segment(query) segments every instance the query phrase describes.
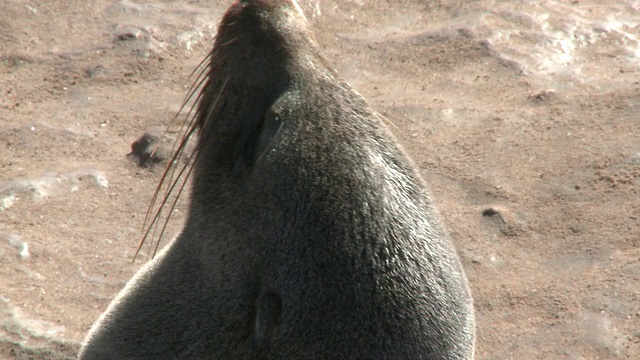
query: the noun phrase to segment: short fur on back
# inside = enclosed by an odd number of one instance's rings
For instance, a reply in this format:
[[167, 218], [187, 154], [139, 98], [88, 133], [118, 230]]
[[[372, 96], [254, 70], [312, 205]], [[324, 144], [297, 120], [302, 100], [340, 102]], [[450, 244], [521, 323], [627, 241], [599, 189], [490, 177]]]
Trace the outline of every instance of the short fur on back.
[[208, 63], [195, 119], [189, 130], [198, 132], [189, 215], [182, 233], [130, 281], [89, 333], [80, 359], [295, 359], [300, 358], [351, 359], [473, 359], [475, 333], [472, 301], [462, 266], [416, 169], [384, 125], [385, 120], [355, 91], [335, 73], [320, 53], [298, 4], [287, 0], [240, 1], [231, 7], [222, 20]]

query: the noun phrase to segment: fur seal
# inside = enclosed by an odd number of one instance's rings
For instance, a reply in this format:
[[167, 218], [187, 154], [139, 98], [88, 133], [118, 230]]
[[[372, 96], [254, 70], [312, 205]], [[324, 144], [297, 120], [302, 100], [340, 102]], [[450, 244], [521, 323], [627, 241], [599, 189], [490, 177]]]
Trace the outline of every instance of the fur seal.
[[384, 125], [384, 119], [328, 65], [320, 53], [303, 13], [294, 0], [247, 0], [234, 3], [223, 17], [205, 69], [195, 114], [185, 133], [185, 139], [197, 131], [198, 140], [189, 169], [192, 189], [188, 218], [182, 232], [128, 283], [93, 327], [81, 351], [79, 359], [473, 359], [475, 331], [472, 300], [463, 268], [416, 169]]

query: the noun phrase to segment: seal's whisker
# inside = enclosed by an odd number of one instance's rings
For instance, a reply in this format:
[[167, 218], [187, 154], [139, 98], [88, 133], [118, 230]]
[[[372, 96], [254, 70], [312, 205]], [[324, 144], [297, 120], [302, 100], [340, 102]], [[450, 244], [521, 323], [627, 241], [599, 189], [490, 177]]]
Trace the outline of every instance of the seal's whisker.
[[[172, 185], [168, 185], [162, 198], [162, 202], [157, 210], [157, 216], [153, 219], [153, 224], [157, 225], [157, 221], [161, 214], [168, 199], [173, 191], [174, 187], [179, 181], [183, 174], [185, 169], [193, 164], [190, 158], [176, 176], [176, 168], [175, 164], [179, 160], [175, 160], [167, 183]], [[173, 157], [177, 159], [181, 158], [190, 139], [196, 130], [195, 126], [189, 125], [188, 130], [183, 137]], [[156, 231], [157, 227], [155, 227], [153, 232], [152, 239], [156, 239]], [[162, 182], [166, 181], [166, 172], [161, 180]], [[189, 124], [193, 124], [193, 119], [191, 119]], [[187, 181], [186, 177], [183, 182], [183, 183]], [[169, 168], [167, 168], [168, 173]]]
[[[145, 216], [141, 233], [141, 239], [137, 250], [134, 256], [134, 261], [150, 231], [159, 217], [162, 210], [162, 205], [158, 209], [156, 215], [150, 224], [149, 221], [152, 211], [155, 207], [159, 195], [163, 186], [168, 182], [172, 182], [175, 171], [175, 165], [181, 157], [187, 142], [194, 130], [192, 130], [184, 135], [178, 146], [177, 151], [172, 150], [173, 154], [167, 165], [155, 190]], [[169, 196], [170, 191], [167, 189], [163, 197]], [[172, 172], [168, 179], [167, 177], [170, 171]], [[174, 145], [174, 149], [178, 141], [177, 139]], [[192, 123], [193, 119], [189, 122]]]
[[[171, 185], [167, 191], [160, 206], [159, 212], [163, 209], [170, 195], [173, 191], [179, 180], [183, 175], [185, 169], [189, 167], [189, 169], [182, 183], [168, 214], [158, 237], [158, 240], [152, 257], [155, 257], [160, 242], [179, 198], [184, 188], [193, 169], [193, 165], [197, 160], [201, 152], [199, 148], [195, 152], [195, 158], [190, 160], [188, 164], [181, 169], [174, 181], [170, 178]], [[188, 128], [189, 130], [179, 147], [179, 152], [182, 152], [188, 140], [199, 126], [194, 123], [197, 115], [192, 117]], [[209, 118], [212, 112], [216, 107], [218, 102], [228, 83], [230, 78], [229, 76], [222, 85], [205, 118]], [[205, 133], [200, 135], [202, 138], [197, 147], [206, 142], [207, 135]], [[155, 230], [152, 238], [156, 239]], [[201, 100], [199, 95], [198, 100]], [[158, 216], [154, 221], [159, 217], [159, 213]]]
[[[143, 244], [148, 237], [152, 229], [154, 229], [153, 238], [155, 237], [155, 226], [162, 213], [164, 206], [181, 176], [184, 172], [184, 168], [189, 167], [192, 163], [187, 163], [179, 173], [175, 181], [169, 181], [170, 184], [162, 198], [163, 199], [160, 205], [157, 209], [150, 223], [147, 222], [149, 216], [147, 216], [143, 225], [143, 229], [146, 229], [141, 237], [137, 250], [134, 256], [134, 262]], [[167, 176], [174, 163], [191, 136], [195, 131], [195, 127], [191, 127], [188, 132], [183, 138], [178, 149], [179, 149], [173, 156], [165, 170], [154, 193], [151, 204], [147, 212], [150, 217], [153, 208], [155, 208], [155, 203], [157, 200], [161, 189], [167, 182]]]
[[[190, 130], [183, 136], [183, 139], [175, 153], [180, 153], [180, 159], [182, 156], [187, 143], [197, 128], [197, 109], [202, 100], [204, 91], [199, 91], [188, 112], [187, 117], [189, 120], [186, 128]], [[192, 87], [195, 89], [201, 89], [203, 85], [207, 80], [209, 76], [209, 71], [207, 71], [210, 67], [211, 63], [209, 62], [200, 72], [196, 81]], [[171, 175], [169, 178], [169, 182], [173, 182], [175, 171], [175, 166]], [[183, 123], [183, 127], [187, 122]], [[168, 196], [167, 192], [164, 196]], [[193, 96], [193, 93], [188, 96]], [[221, 91], [225, 88], [223, 87], [220, 91]], [[217, 98], [219, 98], [219, 94]]]
[[[200, 152], [196, 150], [194, 159], [190, 159], [175, 176], [175, 164], [183, 153], [190, 138], [198, 128], [196, 121], [196, 116], [192, 116], [186, 131], [169, 163], [165, 169], [152, 198], [152, 203], [148, 209], [143, 228], [143, 233], [136, 252], [134, 256], [134, 261], [143, 244], [153, 229], [151, 239], [156, 239], [156, 233], [158, 221], [162, 215], [165, 206], [184, 173], [187, 168], [189, 168], [183, 180], [169, 213], [164, 220], [164, 224], [157, 239], [157, 243], [152, 257], [155, 255], [160, 242], [181, 193], [184, 187], [187, 182], [193, 168], [193, 164], [197, 159]], [[210, 117], [213, 110], [216, 106], [230, 79], [230, 76], [225, 80], [207, 113], [206, 118]], [[149, 221], [150, 214], [156, 203], [161, 189], [166, 183], [170, 184], [162, 197], [162, 200], [150, 222]], [[204, 141], [200, 141], [199, 144], [204, 143]], [[170, 176], [168, 173], [173, 170]]]
[[220, 47], [224, 47], [229, 45], [238, 40], [238, 37], [235, 37], [226, 42], [219, 45]]
[[[179, 130], [178, 133], [183, 133], [186, 125], [186, 128], [191, 127], [194, 121], [191, 115], [202, 97], [202, 91], [200, 91], [203, 84], [206, 81], [208, 73], [208, 66], [202, 66], [205, 64], [205, 60], [209, 60], [211, 55], [209, 55], [199, 64], [197, 69], [192, 72], [191, 77], [198, 70], [198, 74], [190, 87], [186, 97], [176, 115], [176, 118], [184, 110], [190, 101], [191, 105], [186, 115], [186, 119], [191, 119], [188, 121], [184, 121]], [[177, 138], [172, 149], [172, 152], [176, 151], [176, 146], [178, 142]], [[197, 94], [194, 100], [192, 97]]]
[[201, 74], [197, 76], [199, 77], [203, 72], [206, 67], [207, 66], [203, 66], [212, 60], [211, 59], [215, 54], [215, 49], [214, 49], [206, 55], [192, 71], [189, 76], [190, 77], [191, 77], [198, 72]]
[[[172, 119], [175, 120], [184, 110], [186, 106], [191, 100], [194, 94], [198, 93], [186, 116], [189, 121], [185, 120], [177, 133], [181, 133], [185, 132], [185, 124], [189, 129], [192, 125], [194, 120], [191, 116], [196, 105], [203, 93], [198, 91], [206, 80], [207, 76], [207, 67], [203, 66], [206, 62], [210, 60], [214, 52], [211, 52], [211, 54], [204, 58], [190, 74], [190, 78], [198, 71], [198, 75], [190, 87], [187, 95], [182, 103], [180, 108]], [[167, 166], [150, 202], [143, 222], [143, 226], [141, 230], [141, 239], [146, 238], [145, 231], [152, 210], [155, 206], [159, 192], [164, 183], [167, 174], [170, 168], [174, 169], [168, 181], [172, 181], [175, 170], [174, 164], [182, 157], [184, 146], [177, 138], [174, 142], [171, 152], [173, 155]], [[169, 128], [168, 126], [163, 133], [163, 137], [167, 135]], [[158, 145], [152, 152], [152, 156], [158, 148]], [[142, 244], [140, 242], [136, 257]], [[148, 225], [153, 227], [153, 224]]]
[[[207, 55], [196, 67], [188, 77], [193, 77], [196, 73], [197, 75], [195, 79], [190, 86], [186, 96], [174, 119], [183, 112], [187, 105], [191, 101], [191, 105], [186, 115], [186, 119], [192, 119], [188, 121], [185, 120], [178, 131], [178, 133], [185, 133], [185, 124], [187, 128], [191, 127], [194, 121], [192, 117], [193, 111], [197, 106], [202, 96], [202, 92], [201, 90], [202, 86], [206, 81], [208, 77], [208, 69], [209, 69], [212, 57], [215, 55], [216, 51], [214, 50]], [[172, 149], [172, 154], [176, 149], [178, 142], [177, 138]], [[195, 98], [192, 97], [197, 94]]]
[[[201, 114], [202, 106], [199, 107], [195, 117], [199, 120], [203, 119], [206, 123], [200, 124], [200, 135], [201, 139], [196, 146], [196, 151], [200, 152], [202, 145], [206, 143], [206, 135], [208, 131], [209, 127], [207, 124], [206, 120], [211, 118], [213, 112], [216, 108], [223, 92], [231, 79], [231, 74], [225, 80], [218, 91], [218, 94], [214, 100], [211, 104], [207, 106], [207, 115]], [[209, 83], [205, 84], [205, 88], [209, 86], [211, 79], [207, 82]]]
[[[211, 56], [213, 56], [213, 52], [207, 56], [206, 60], [210, 60], [206, 64], [208, 66], [204, 66], [204, 61], [198, 65], [199, 69], [198, 74], [190, 87], [185, 100], [180, 110], [181, 111], [192, 98], [194, 94], [198, 94], [195, 99], [196, 101], [193, 102], [189, 114], [191, 114], [191, 110], [195, 107], [198, 102], [197, 100], [202, 96], [202, 91], [198, 91], [201, 89], [203, 82], [204, 84], [208, 77], [208, 70]], [[196, 73], [194, 71], [192, 74]]]
[[[165, 220], [157, 240], [155, 248], [153, 252], [152, 258], [154, 258], [157, 253], [160, 243], [170, 219], [173, 213], [180, 196], [183, 191], [194, 168], [195, 167], [188, 164], [183, 167], [180, 173], [181, 174], [183, 173], [184, 169], [189, 168], [182, 183], [169, 210], [169, 212], [165, 219]], [[163, 200], [162, 206], [163, 208], [166, 202]], [[199, 157], [199, 153], [194, 160], [195, 160]], [[177, 180], [173, 185], [177, 184]], [[169, 198], [165, 198], [166, 201]], [[154, 233], [154, 239], [155, 237], [155, 231]]]
[[396, 124], [386, 117], [382, 115], [380, 115], [381, 119], [390, 125], [399, 133], [405, 135], [405, 134]]
[[[189, 110], [186, 115], [186, 119], [189, 119], [200, 97], [202, 92], [199, 91], [202, 85], [206, 80], [207, 76], [207, 67], [203, 66], [207, 60], [209, 60], [213, 53], [203, 59], [189, 75], [190, 78], [194, 76], [197, 71], [197, 76], [190, 86], [188, 91], [180, 107], [172, 119], [170, 123], [176, 120], [183, 112], [186, 107], [191, 101], [194, 95], [198, 94], [193, 101]], [[185, 120], [178, 131], [178, 133], [183, 133], [187, 121]], [[176, 150], [176, 146], [179, 140], [175, 140], [171, 151], [173, 154]], [[168, 125], [164, 131], [162, 136], [165, 137], [169, 132], [170, 127]], [[152, 151], [150, 156], [154, 155], [160, 146], [158, 144]]]
[[[178, 132], [184, 135], [175, 141], [171, 151], [173, 155], [164, 171], [153, 195], [144, 218], [140, 236], [140, 242], [133, 260], [134, 262], [144, 242], [149, 235], [151, 228], [155, 228], [151, 238], [155, 238], [155, 229], [163, 208], [164, 202], [157, 209], [153, 221], [149, 222], [153, 208], [155, 208], [161, 189], [165, 184], [174, 182], [176, 170], [176, 164], [182, 159], [186, 145], [195, 131], [195, 120], [194, 111], [201, 100], [203, 95], [201, 89], [203, 85], [207, 80], [212, 57], [217, 52], [214, 50], [201, 61], [191, 73], [190, 77], [197, 73], [196, 78], [191, 85], [185, 98], [178, 111], [172, 120], [175, 120], [185, 109], [190, 101], [191, 105]], [[167, 187], [163, 197], [166, 198], [170, 195], [171, 187]], [[164, 137], [169, 132], [168, 126], [163, 135]]]

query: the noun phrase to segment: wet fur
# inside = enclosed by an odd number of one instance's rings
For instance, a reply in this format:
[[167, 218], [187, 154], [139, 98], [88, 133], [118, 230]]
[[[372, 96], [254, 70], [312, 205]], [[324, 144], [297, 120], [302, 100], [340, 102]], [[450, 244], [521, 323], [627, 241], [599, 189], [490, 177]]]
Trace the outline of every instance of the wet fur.
[[189, 215], [183, 232], [129, 282], [90, 331], [80, 359], [285, 359], [289, 358], [364, 359], [472, 359], [474, 350], [474, 323], [472, 302], [463, 270], [417, 171], [385, 127], [383, 119], [325, 63], [297, 5], [284, 0], [260, 0], [235, 3], [224, 16], [203, 76], [195, 115], [177, 152], [182, 152], [189, 137], [198, 132], [198, 142], [190, 166], [179, 171], [192, 177], [192, 194]]

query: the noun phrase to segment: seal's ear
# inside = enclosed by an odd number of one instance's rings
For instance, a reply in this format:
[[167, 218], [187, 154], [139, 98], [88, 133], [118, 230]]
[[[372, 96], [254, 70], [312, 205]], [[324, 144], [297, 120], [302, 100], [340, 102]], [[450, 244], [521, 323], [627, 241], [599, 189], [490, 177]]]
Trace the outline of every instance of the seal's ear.
[[267, 343], [277, 325], [279, 324], [282, 310], [282, 301], [279, 295], [272, 292], [265, 292], [260, 295], [256, 301], [256, 307], [254, 327], [254, 334], [252, 342], [252, 348], [254, 352], [261, 351]]
[[236, 156], [233, 165], [232, 173], [234, 177], [240, 176], [245, 169], [258, 163], [271, 147], [275, 139], [281, 130], [283, 123], [279, 117], [266, 109], [263, 113], [259, 125], [245, 137], [239, 141], [240, 147], [236, 152]]

